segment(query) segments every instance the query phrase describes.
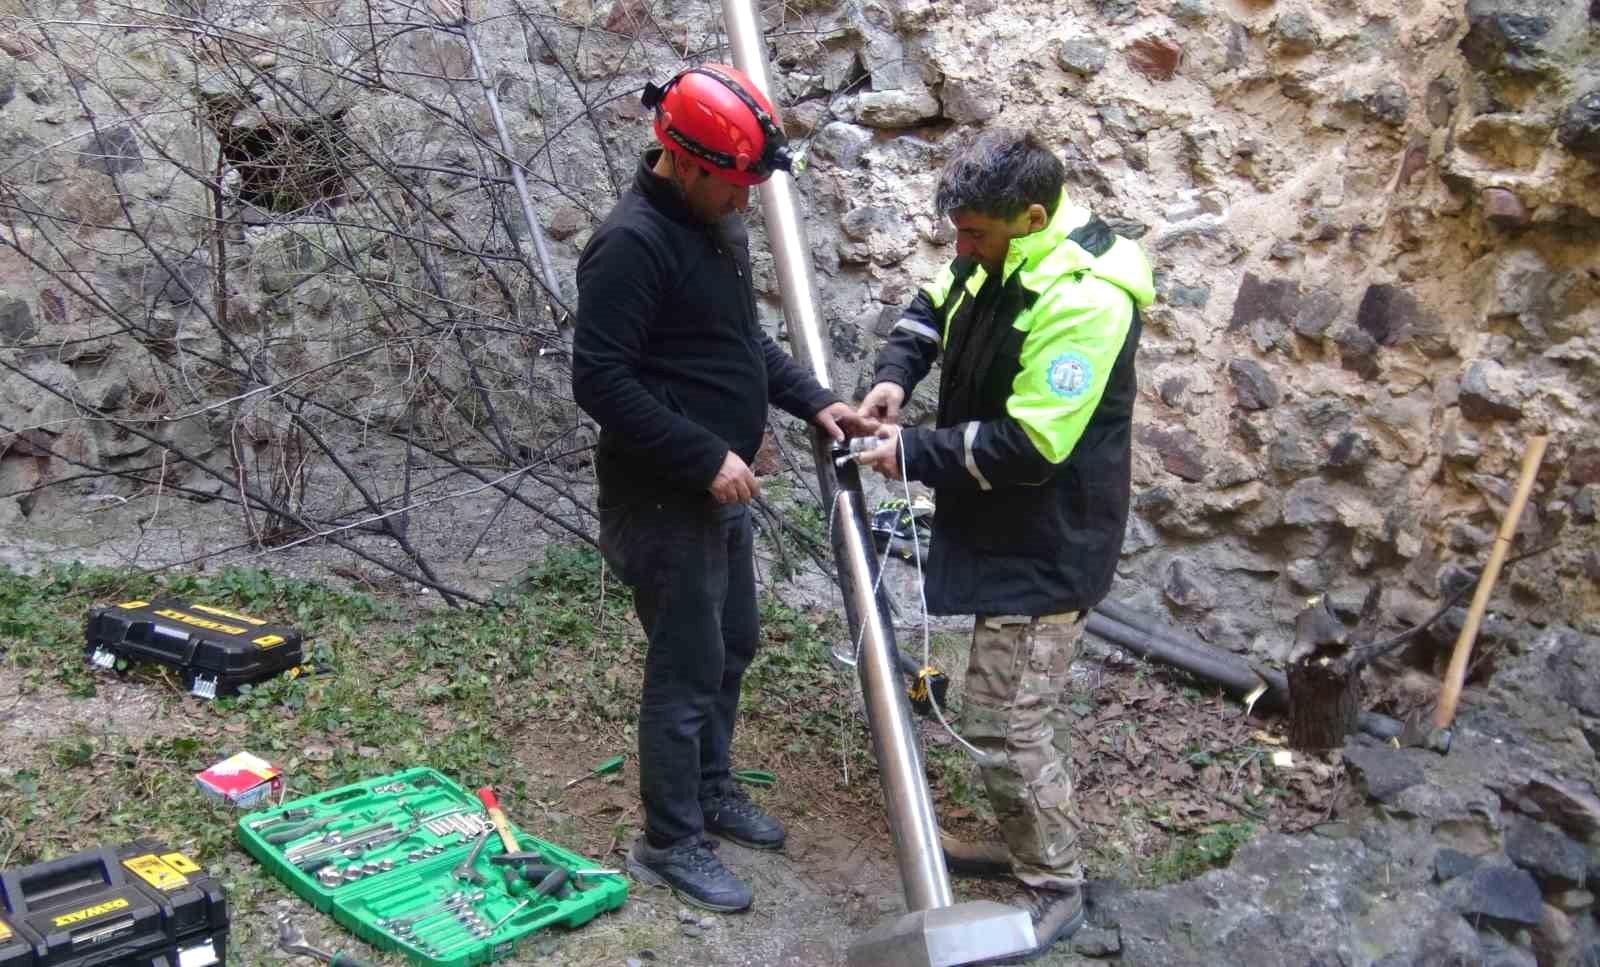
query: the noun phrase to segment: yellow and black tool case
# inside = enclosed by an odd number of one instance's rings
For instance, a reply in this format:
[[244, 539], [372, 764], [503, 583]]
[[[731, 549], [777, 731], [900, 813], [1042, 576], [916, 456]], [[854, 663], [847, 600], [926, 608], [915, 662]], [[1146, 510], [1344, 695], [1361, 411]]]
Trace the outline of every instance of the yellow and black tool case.
[[241, 685], [261, 681], [301, 665], [303, 636], [295, 629], [269, 624], [264, 620], [206, 604], [167, 599], [151, 601], [129, 601], [90, 612], [86, 625], [86, 659], [98, 668], [114, 669], [119, 659], [158, 662], [181, 671], [185, 686], [195, 695], [206, 698], [235, 694]]
[[205, 967], [225, 964], [228, 924], [226, 904], [220, 886], [188, 857], [152, 840], [142, 840], [120, 847], [101, 847], [59, 859], [0, 873], [0, 967]]

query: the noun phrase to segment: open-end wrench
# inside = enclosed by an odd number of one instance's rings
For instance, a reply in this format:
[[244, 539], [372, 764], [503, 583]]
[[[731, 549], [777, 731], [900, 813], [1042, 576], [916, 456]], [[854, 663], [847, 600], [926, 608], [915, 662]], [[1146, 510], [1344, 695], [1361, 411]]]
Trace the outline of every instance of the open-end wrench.
[[288, 914], [281, 914], [277, 917], [279, 946], [288, 953], [310, 956], [334, 967], [367, 967], [363, 962], [340, 952], [328, 953], [308, 945], [301, 929], [289, 919]]
[[480, 854], [492, 835], [493, 830], [486, 830], [479, 835], [478, 841], [463, 861], [454, 868], [453, 874], [456, 878], [467, 880], [475, 886], [483, 886], [488, 879], [476, 870], [475, 865]]

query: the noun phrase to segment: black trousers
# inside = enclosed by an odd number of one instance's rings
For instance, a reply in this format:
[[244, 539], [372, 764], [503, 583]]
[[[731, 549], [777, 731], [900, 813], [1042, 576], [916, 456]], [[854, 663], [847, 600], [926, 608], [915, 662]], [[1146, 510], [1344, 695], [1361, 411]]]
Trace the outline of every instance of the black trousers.
[[702, 799], [730, 781], [729, 755], [742, 677], [756, 651], [759, 635], [753, 556], [753, 527], [747, 505], [720, 506], [708, 496], [601, 507], [601, 549], [610, 567], [632, 588], [636, 612], [648, 638], [638, 730], [640, 783], [648, 837], [658, 847], [703, 833]]

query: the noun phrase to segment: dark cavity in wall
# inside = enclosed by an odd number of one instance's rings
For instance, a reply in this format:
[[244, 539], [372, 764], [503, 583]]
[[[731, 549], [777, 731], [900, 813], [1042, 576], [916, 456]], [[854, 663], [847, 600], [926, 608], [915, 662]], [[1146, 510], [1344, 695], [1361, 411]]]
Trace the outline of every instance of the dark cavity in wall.
[[235, 119], [247, 105], [236, 95], [201, 95], [203, 116], [219, 141], [225, 163], [239, 173], [238, 200], [271, 212], [288, 215], [319, 204], [333, 205], [345, 200], [344, 172], [351, 145], [342, 108], [329, 114], [298, 117], [262, 117], [259, 124], [234, 124]]

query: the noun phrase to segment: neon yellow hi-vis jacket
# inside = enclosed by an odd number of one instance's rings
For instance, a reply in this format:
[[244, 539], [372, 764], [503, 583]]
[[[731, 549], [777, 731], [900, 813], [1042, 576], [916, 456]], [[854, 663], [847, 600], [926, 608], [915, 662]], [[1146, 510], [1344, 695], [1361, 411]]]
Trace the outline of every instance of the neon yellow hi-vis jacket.
[[1090, 607], [1108, 589], [1126, 524], [1131, 455], [1131, 415], [1137, 388], [1134, 366], [1141, 308], [1154, 302], [1152, 271], [1141, 249], [1063, 195], [1045, 228], [1012, 241], [999, 280], [968, 259], [957, 259], [913, 299], [879, 355], [874, 382], [893, 381], [911, 392], [942, 354], [937, 428], [903, 431], [905, 475], [938, 488], [938, 510], [927, 584], [930, 608], [939, 613], [1044, 614]]

